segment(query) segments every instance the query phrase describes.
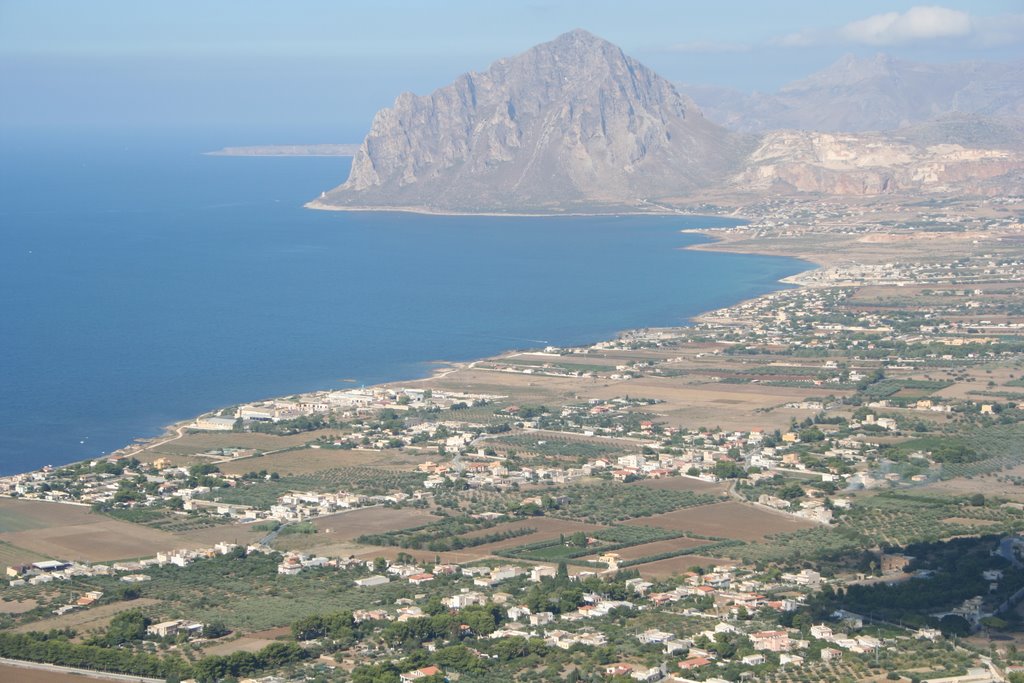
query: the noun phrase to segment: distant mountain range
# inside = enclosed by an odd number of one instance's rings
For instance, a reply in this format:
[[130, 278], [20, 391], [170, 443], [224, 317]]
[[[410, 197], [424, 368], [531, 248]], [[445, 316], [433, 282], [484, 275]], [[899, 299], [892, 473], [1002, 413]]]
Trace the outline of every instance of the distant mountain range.
[[578, 29], [509, 59], [498, 60], [484, 73], [468, 73], [427, 96], [401, 94], [392, 107], [379, 111], [354, 157], [349, 180], [308, 205], [314, 208], [355, 209], [408, 209], [445, 212], [539, 212], [653, 210], [683, 204], [709, 192], [748, 195], [786, 192], [858, 195], [910, 192], [991, 193], [1021, 190], [1023, 103], [1020, 65], [914, 65], [880, 57], [870, 61], [845, 58], [832, 67], [770, 95], [746, 95], [721, 89], [692, 89], [710, 113], [708, 117], [679, 89], [605, 40]]
[[679, 84], [679, 88], [694, 98], [708, 118], [731, 129], [750, 132], [789, 129], [837, 132], [889, 131], [948, 117], [965, 117], [981, 119], [1024, 119], [1024, 61], [1007, 64], [977, 62], [945, 64], [924, 64], [898, 60], [883, 54], [863, 60], [849, 54], [827, 68], [783, 87], [774, 94], [754, 93], [749, 95], [733, 89]]

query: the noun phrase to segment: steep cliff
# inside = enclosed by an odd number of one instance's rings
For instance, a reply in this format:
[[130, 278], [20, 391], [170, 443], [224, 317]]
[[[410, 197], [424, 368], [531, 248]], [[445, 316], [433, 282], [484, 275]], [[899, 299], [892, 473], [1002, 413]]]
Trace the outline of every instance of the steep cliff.
[[407, 206], [444, 211], [564, 210], [637, 205], [644, 200], [684, 194], [719, 182], [739, 170], [740, 161], [753, 147], [752, 140], [733, 134], [703, 118], [696, 106], [669, 83], [610, 43], [578, 29], [511, 59], [500, 60], [483, 73], [469, 73], [425, 97], [402, 93], [391, 108], [380, 110], [354, 159], [349, 180], [310, 205], [324, 208], [354, 206]]

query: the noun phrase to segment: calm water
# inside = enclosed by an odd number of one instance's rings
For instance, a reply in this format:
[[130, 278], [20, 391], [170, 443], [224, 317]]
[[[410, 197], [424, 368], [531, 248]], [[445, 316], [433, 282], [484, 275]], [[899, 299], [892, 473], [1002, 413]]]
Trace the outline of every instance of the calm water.
[[778, 288], [777, 280], [805, 267], [796, 260], [682, 251], [698, 237], [678, 234], [681, 228], [729, 224], [713, 218], [462, 218], [321, 212], [302, 209], [300, 204], [344, 179], [348, 165], [331, 158], [222, 158], [198, 154], [221, 143], [190, 138], [103, 137], [71, 142], [20, 135], [4, 137], [0, 166], [0, 473], [11, 473], [92, 456], [121, 447], [135, 438], [157, 434], [163, 425], [220, 406], [303, 390], [344, 386], [344, 377], [370, 383], [424, 375], [434, 360], [466, 360], [513, 348], [596, 341], [629, 327], [679, 324], [696, 313]]

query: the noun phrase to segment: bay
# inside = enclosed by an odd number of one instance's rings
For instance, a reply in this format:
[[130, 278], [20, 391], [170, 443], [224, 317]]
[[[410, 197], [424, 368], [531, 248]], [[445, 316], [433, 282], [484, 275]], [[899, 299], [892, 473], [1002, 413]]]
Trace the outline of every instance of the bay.
[[3, 137], [0, 164], [0, 475], [93, 457], [158, 432], [165, 425], [220, 406], [308, 390], [422, 377], [439, 361], [469, 360], [509, 349], [594, 342], [627, 328], [684, 324], [693, 315], [780, 288], [779, 279], [807, 268], [795, 259], [688, 251], [682, 248], [705, 238], [678, 232], [684, 228], [726, 226], [735, 221], [705, 217], [459, 217], [311, 211], [301, 204], [345, 179], [348, 164], [336, 158], [233, 158], [200, 155], [225, 143], [194, 133], [163, 135], [144, 131], [82, 136], [23, 133]]

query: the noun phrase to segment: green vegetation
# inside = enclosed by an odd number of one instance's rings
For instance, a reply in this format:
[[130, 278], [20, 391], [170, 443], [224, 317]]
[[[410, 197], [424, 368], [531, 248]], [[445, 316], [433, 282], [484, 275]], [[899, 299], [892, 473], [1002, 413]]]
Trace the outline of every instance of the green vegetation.
[[[683, 537], [685, 534], [652, 527], [620, 525], [588, 533], [580, 532], [571, 536], [519, 546], [501, 551], [495, 551], [497, 555], [514, 559], [534, 560], [543, 562], [566, 561], [600, 553], [611, 552], [637, 545]], [[582, 564], [592, 565], [596, 563], [587, 562]]]
[[717, 500], [714, 496], [686, 491], [650, 488], [640, 485], [630, 485], [606, 483], [591, 485], [576, 485], [563, 488], [559, 493], [569, 498], [569, 502], [548, 513], [552, 516], [579, 520], [597, 524], [607, 524], [674, 511], [683, 508], [709, 504]]
[[[395, 546], [410, 549], [425, 549], [438, 552], [468, 548], [535, 533], [536, 529], [527, 527], [503, 530], [495, 533], [466, 537], [465, 534], [483, 529], [492, 528], [498, 524], [498, 520], [487, 520], [465, 516], [449, 517], [425, 525], [378, 534], [363, 535], [356, 539], [360, 543], [382, 546]], [[507, 521], [506, 517], [499, 521]]]

